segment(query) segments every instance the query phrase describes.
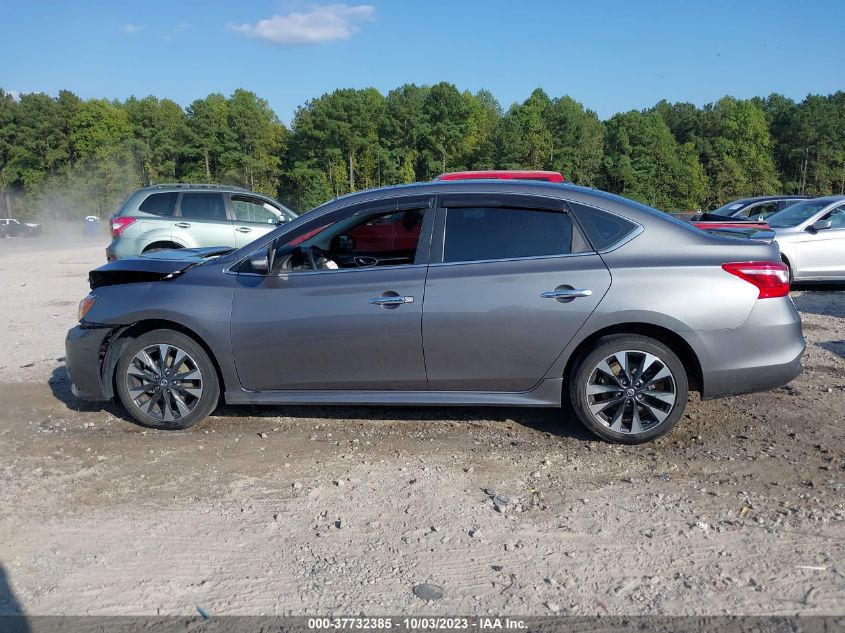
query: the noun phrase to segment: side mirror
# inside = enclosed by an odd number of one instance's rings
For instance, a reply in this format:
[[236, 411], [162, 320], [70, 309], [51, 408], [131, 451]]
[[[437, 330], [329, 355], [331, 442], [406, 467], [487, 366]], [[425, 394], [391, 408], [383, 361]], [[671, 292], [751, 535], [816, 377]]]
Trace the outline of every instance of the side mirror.
[[830, 229], [832, 226], [832, 221], [828, 219], [829, 220], [819, 220], [812, 224], [810, 228], [814, 231], [818, 231]]
[[344, 252], [350, 252], [355, 250], [356, 245], [356, 241], [355, 237], [348, 235], [341, 235], [338, 239], [338, 245], [340, 250]]
[[253, 272], [257, 274], [268, 274], [270, 267], [267, 251], [261, 251], [250, 256], [249, 262]]

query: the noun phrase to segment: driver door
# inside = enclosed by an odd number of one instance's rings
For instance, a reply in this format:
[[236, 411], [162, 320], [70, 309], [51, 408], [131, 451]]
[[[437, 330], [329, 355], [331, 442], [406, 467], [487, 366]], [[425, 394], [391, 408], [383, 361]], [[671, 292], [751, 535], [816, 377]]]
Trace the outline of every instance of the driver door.
[[[432, 220], [431, 200], [407, 202], [383, 200], [338, 212], [329, 224], [323, 217], [305, 224], [282, 238], [286, 244], [302, 250], [318, 245], [321, 255], [338, 265], [338, 269], [284, 269], [266, 274], [239, 272], [235, 285], [231, 322], [231, 335], [235, 364], [242, 387], [251, 390], [428, 390], [422, 347], [422, 309]], [[389, 245], [395, 238], [385, 230], [381, 240], [374, 239], [365, 245], [371, 259], [361, 260], [355, 230], [371, 221], [373, 214], [384, 217], [399, 211], [419, 211], [420, 221], [415, 243], [403, 242], [401, 254]], [[393, 255], [402, 256], [402, 261], [392, 261]], [[353, 221], [360, 214], [360, 222]]]

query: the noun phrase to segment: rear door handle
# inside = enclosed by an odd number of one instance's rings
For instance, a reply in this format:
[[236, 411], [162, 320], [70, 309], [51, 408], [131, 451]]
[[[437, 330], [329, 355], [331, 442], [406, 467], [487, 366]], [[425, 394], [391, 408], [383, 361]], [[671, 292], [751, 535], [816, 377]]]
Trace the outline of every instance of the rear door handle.
[[174, 226], [181, 228], [190, 228], [190, 223], [184, 222], [178, 222], [174, 224], [176, 225]]
[[251, 232], [251, 229], [247, 227], [238, 227], [235, 229], [239, 232], [243, 233], [247, 233]]
[[557, 300], [569, 300], [580, 297], [587, 297], [593, 295], [592, 290], [588, 289], [572, 288], [559, 288], [551, 291], [542, 292], [540, 295], [541, 298], [549, 298]]

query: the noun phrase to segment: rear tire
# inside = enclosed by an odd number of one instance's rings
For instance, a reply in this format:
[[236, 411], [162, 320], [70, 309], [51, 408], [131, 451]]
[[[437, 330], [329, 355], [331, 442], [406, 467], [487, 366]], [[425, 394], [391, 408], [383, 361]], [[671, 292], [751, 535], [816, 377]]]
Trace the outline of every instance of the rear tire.
[[570, 400], [577, 416], [584, 426], [594, 434], [610, 442], [626, 444], [640, 444], [668, 434], [677, 423], [685, 409], [688, 397], [688, 380], [686, 371], [679, 357], [669, 347], [654, 339], [640, 335], [619, 334], [603, 337], [576, 362], [570, 383]]
[[207, 417], [217, 406], [220, 395], [220, 386], [216, 370], [208, 354], [195, 340], [179, 332], [163, 328], [145, 333], [133, 341], [125, 348], [117, 365], [115, 377], [117, 394], [128, 413], [142, 426], [165, 430], [179, 430], [189, 428]]
[[147, 254], [159, 252], [169, 250], [177, 250], [183, 247], [179, 245], [174, 243], [154, 243], [142, 251], [142, 254]]

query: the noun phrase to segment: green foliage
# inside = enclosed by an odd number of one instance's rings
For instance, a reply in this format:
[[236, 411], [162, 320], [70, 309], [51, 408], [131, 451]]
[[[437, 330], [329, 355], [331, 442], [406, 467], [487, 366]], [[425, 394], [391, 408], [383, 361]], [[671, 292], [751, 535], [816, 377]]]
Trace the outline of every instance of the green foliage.
[[406, 84], [383, 95], [373, 88], [337, 90], [305, 103], [295, 114], [289, 131], [262, 98], [242, 88], [229, 95], [211, 94], [183, 108], [173, 101], [150, 96], [123, 101], [82, 100], [67, 90], [54, 97], [29, 93], [16, 98], [0, 89], [0, 215], [69, 219], [94, 213], [106, 218], [134, 187], [168, 181], [233, 183], [278, 197], [302, 212], [336, 196], [374, 186], [428, 180], [445, 171], [469, 169], [529, 168], [561, 171], [571, 182], [606, 189], [663, 209], [711, 208], [737, 197], [778, 192], [817, 195], [845, 192], [845, 92], [809, 96], [799, 103], [777, 94], [745, 101], [727, 97], [701, 108], [689, 103], [658, 102], [652, 109], [617, 114], [603, 123], [594, 112], [568, 96], [552, 97], [540, 89], [505, 111], [489, 92], [482, 90], [474, 94], [444, 82], [429, 86]]

